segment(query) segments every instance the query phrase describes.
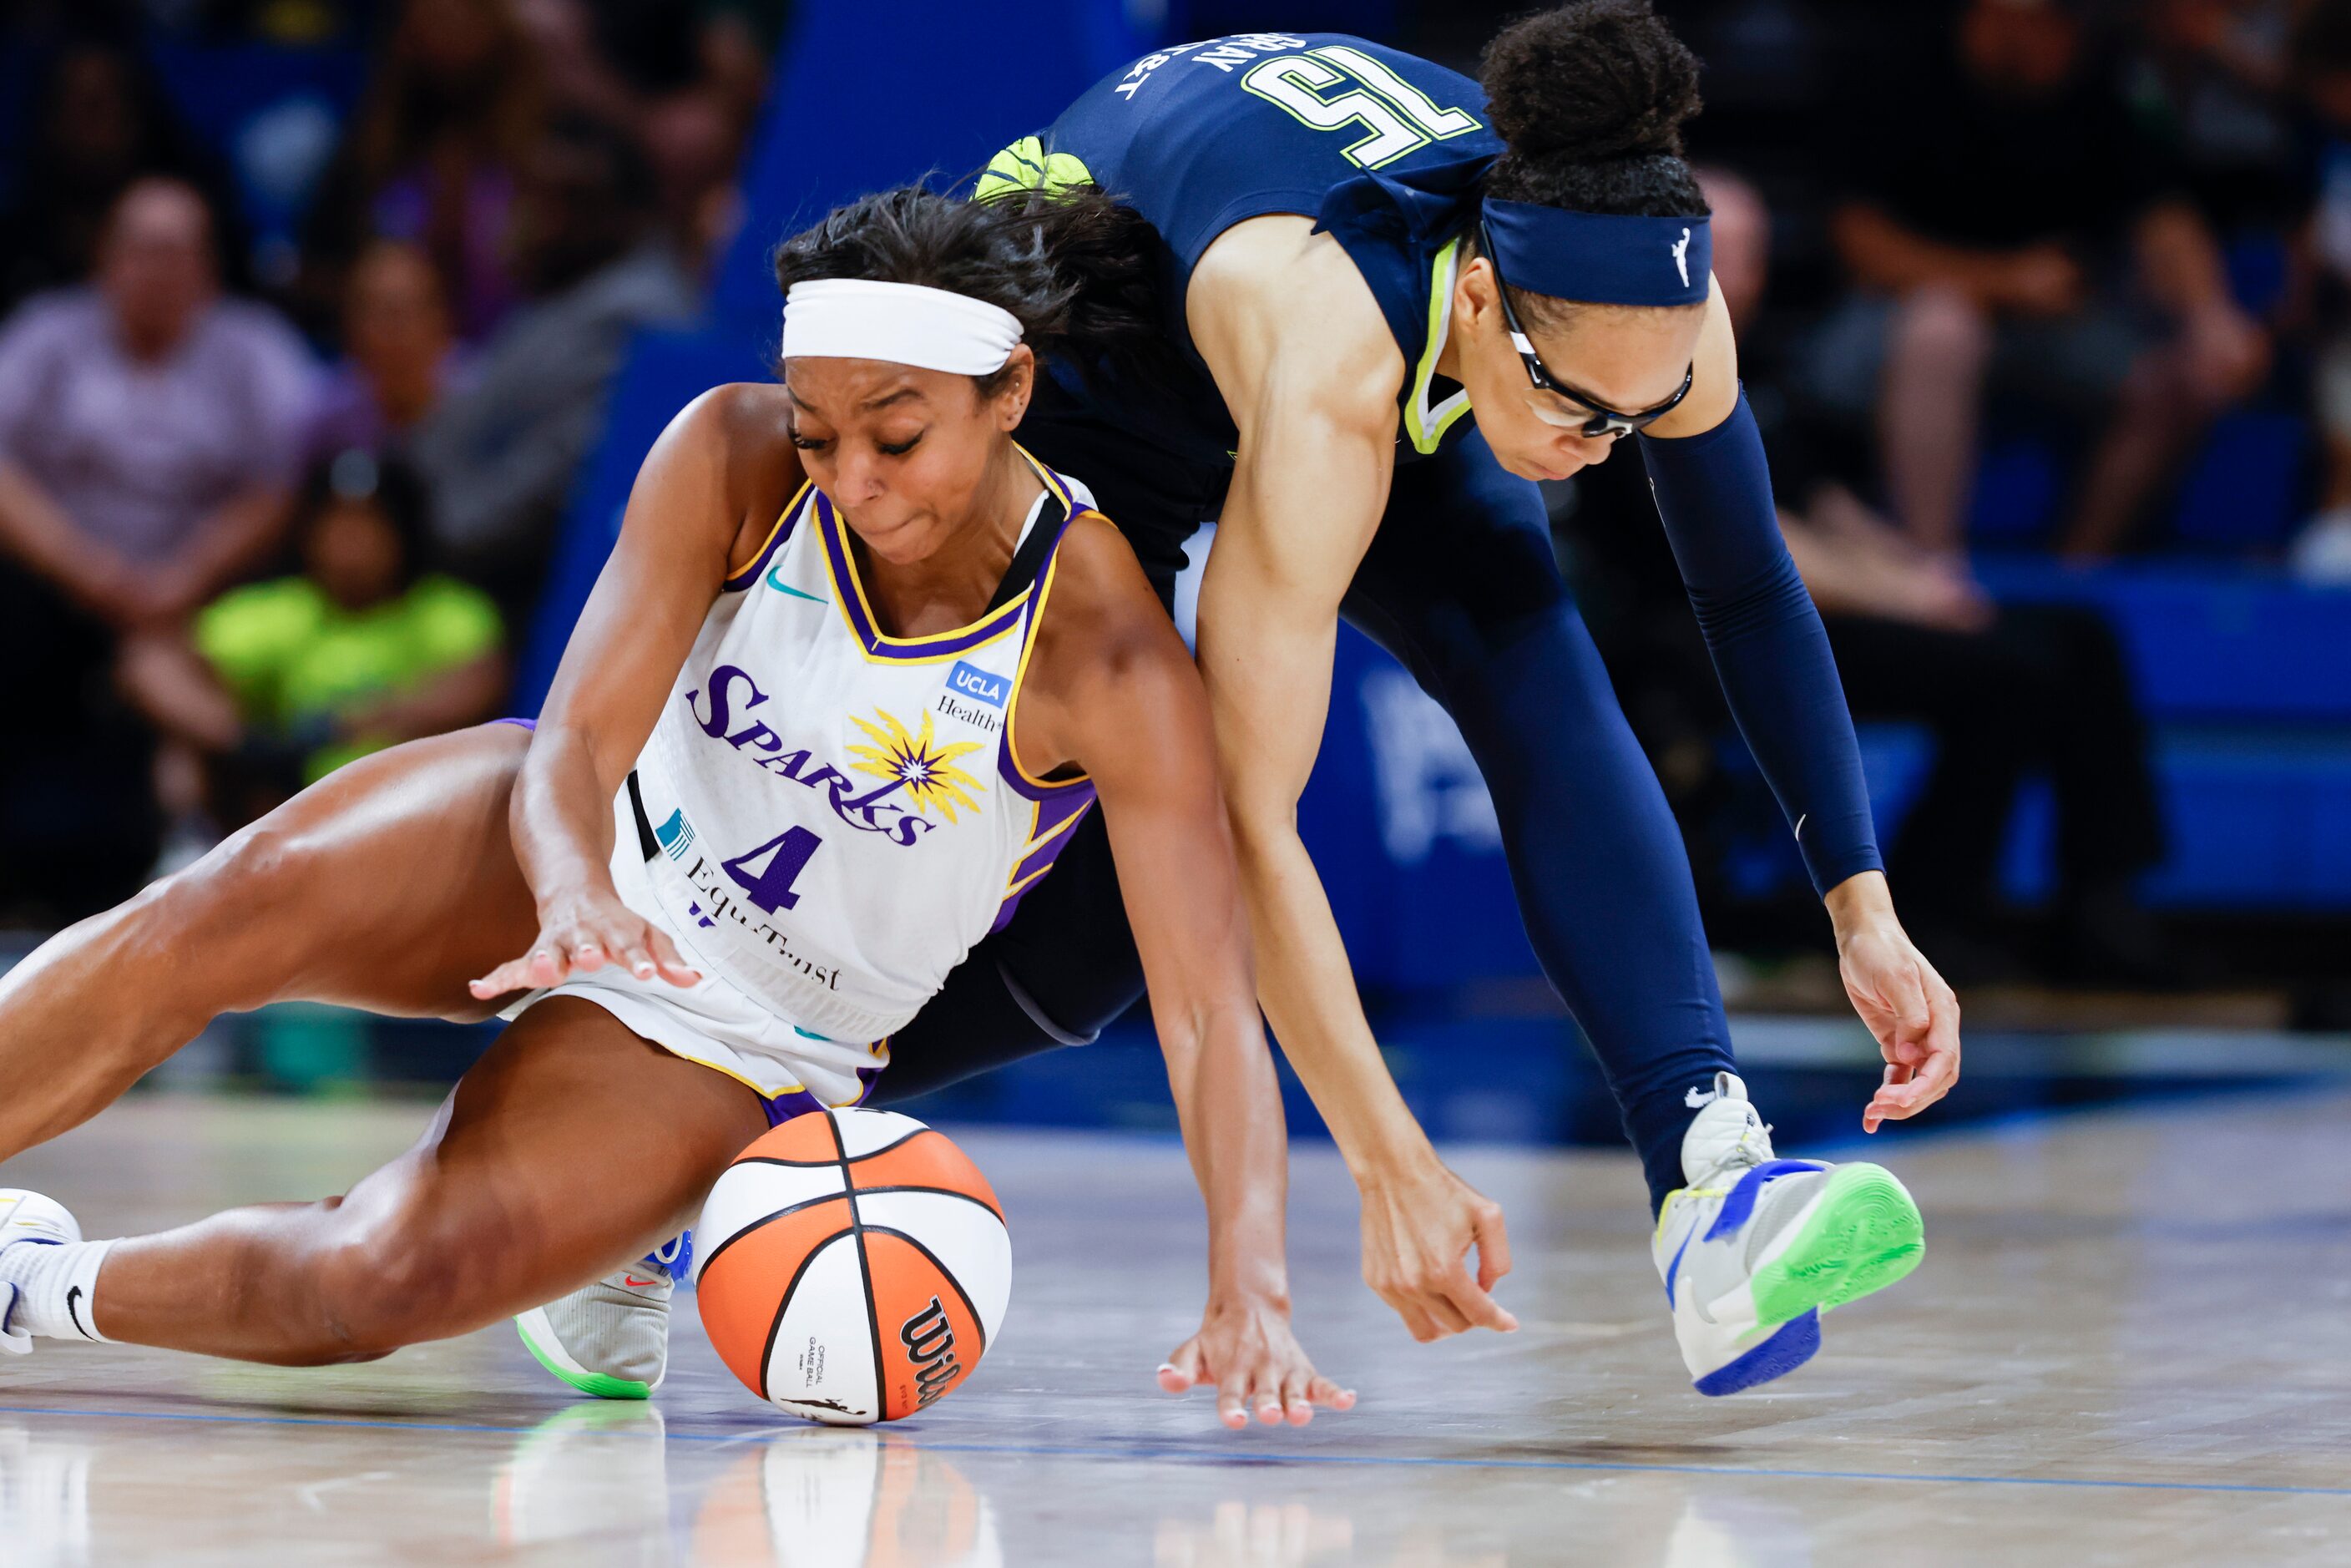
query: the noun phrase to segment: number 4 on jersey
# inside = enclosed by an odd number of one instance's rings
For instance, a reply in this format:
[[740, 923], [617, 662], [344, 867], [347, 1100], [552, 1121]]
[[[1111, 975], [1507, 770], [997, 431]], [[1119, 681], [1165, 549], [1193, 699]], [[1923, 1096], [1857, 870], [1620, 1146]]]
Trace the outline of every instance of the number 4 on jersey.
[[[747, 901], [768, 915], [796, 906], [799, 897], [792, 885], [821, 842], [820, 836], [804, 827], [793, 826], [781, 834], [737, 857], [720, 862], [724, 870], [745, 892]], [[751, 863], [765, 855], [769, 857], [763, 870], [754, 870]]]
[[[1443, 109], [1377, 59], [1351, 47], [1333, 45], [1262, 61], [1242, 75], [1240, 85], [1313, 129], [1334, 131], [1360, 125], [1367, 133], [1343, 151], [1359, 167], [1377, 169], [1421, 147], [1478, 129], [1482, 122], [1460, 108]], [[1327, 99], [1322, 92], [1351, 78], [1358, 85]]]

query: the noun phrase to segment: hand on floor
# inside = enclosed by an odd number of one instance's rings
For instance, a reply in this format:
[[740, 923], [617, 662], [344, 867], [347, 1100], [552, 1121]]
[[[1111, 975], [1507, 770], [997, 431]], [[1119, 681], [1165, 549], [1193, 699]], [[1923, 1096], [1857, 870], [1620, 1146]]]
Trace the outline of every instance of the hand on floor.
[[1238, 1431], [1248, 1426], [1251, 1407], [1262, 1424], [1304, 1426], [1311, 1421], [1315, 1405], [1341, 1412], [1353, 1407], [1356, 1396], [1319, 1375], [1291, 1331], [1287, 1303], [1264, 1297], [1210, 1302], [1200, 1333], [1184, 1343], [1157, 1372], [1163, 1392], [1180, 1395], [1196, 1385], [1217, 1386], [1219, 1418], [1226, 1427]]

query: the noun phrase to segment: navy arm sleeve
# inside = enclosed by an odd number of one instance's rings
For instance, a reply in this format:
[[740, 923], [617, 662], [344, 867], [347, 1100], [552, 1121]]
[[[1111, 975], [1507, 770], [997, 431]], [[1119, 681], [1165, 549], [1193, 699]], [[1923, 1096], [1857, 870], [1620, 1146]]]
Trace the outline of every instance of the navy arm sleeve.
[[1822, 894], [1859, 872], [1883, 868], [1850, 714], [1820, 618], [1795, 569], [1780, 529], [1761, 434], [1743, 392], [1730, 416], [1709, 432], [1681, 439], [1638, 438], [1654, 495], [1688, 596], [1732, 715], [1792, 824], [1811, 880]]

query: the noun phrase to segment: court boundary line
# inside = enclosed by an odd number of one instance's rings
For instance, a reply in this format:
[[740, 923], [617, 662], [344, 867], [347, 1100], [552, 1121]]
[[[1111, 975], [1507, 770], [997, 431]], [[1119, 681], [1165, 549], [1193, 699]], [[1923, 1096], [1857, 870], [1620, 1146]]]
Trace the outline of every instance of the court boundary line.
[[[1617, 1461], [1302, 1453], [1219, 1453], [1194, 1448], [1167, 1448], [1134, 1444], [1088, 1447], [923, 1441], [908, 1437], [904, 1445], [936, 1453], [989, 1454], [1266, 1468], [1349, 1466], [1716, 1475], [1736, 1478], [1915, 1483], [1929, 1485], [2030, 1486], [2065, 1489], [2298, 1496], [2351, 1497], [2351, 1488], [2112, 1479], [1879, 1472]], [[0, 1414], [82, 1418], [449, 1432], [525, 1437], [538, 1427], [340, 1417], [108, 1410], [0, 1405]], [[614, 1427], [573, 1434], [724, 1444], [768, 1440], [799, 1428], [788, 1427], [726, 1433], [632, 1430]]]

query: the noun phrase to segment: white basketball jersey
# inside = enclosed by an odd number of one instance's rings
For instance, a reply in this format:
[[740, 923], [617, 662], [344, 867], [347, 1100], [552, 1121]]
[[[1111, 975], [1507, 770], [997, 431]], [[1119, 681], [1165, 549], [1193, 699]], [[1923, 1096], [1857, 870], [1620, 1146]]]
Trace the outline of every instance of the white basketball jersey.
[[981, 936], [1008, 920], [1022, 894], [1045, 873], [1095, 796], [1085, 778], [1049, 781], [1024, 771], [1010, 744], [1013, 714], [1064, 530], [1092, 499], [1081, 488], [1037, 464], [1047, 488], [1024, 527], [1006, 587], [1019, 590], [967, 627], [916, 639], [883, 634], [859, 580], [847, 530], [822, 493], [804, 486], [755, 559], [729, 577], [674, 686], [632, 776], [652, 840], [646, 872], [668, 922], [724, 978], [799, 1030], [841, 1042], [877, 1042], [909, 1021]]

